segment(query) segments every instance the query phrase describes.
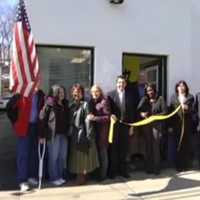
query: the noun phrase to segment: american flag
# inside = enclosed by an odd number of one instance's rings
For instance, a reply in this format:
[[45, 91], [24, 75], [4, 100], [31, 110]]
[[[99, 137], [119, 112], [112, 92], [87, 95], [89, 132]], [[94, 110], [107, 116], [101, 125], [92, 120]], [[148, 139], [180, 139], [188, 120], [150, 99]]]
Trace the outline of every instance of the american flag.
[[31, 31], [31, 29], [28, 18], [26, 10], [24, 1], [23, 0], [19, 0], [18, 7], [17, 5], [16, 20], [14, 25], [13, 34], [13, 41], [12, 58], [10, 74], [11, 75], [10, 80], [10, 86], [11, 90], [15, 93], [19, 93], [25, 97], [29, 97], [33, 95], [32, 94], [35, 88], [39, 83], [39, 67], [38, 58], [36, 54], [36, 48]]

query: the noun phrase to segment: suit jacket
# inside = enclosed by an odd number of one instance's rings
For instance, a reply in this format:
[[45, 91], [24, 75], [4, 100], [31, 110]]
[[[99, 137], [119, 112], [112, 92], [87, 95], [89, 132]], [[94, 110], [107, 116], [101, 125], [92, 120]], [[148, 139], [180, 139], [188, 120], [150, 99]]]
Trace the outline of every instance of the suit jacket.
[[125, 122], [131, 122], [129, 123], [136, 121], [137, 113], [137, 104], [138, 100], [134, 95], [133, 93], [129, 92], [129, 90], [125, 90], [125, 107], [123, 115], [123, 118], [121, 118], [121, 109], [119, 95], [117, 90], [114, 90], [108, 93], [108, 97], [110, 101], [111, 109], [111, 113], [116, 115], [118, 119], [120, 119], [124, 121]]

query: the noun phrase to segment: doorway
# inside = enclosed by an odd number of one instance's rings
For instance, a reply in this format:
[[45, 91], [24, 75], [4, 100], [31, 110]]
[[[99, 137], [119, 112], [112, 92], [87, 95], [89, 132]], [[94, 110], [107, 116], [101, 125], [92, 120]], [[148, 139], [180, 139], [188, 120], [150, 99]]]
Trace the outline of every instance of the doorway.
[[124, 73], [128, 73], [129, 75], [129, 81], [137, 83], [138, 85], [139, 86], [147, 82], [150, 82], [155, 84], [159, 95], [162, 95], [166, 100], [167, 96], [167, 56], [163, 55], [152, 55], [148, 54], [128, 53], [123, 53], [122, 62], [122, 72]]

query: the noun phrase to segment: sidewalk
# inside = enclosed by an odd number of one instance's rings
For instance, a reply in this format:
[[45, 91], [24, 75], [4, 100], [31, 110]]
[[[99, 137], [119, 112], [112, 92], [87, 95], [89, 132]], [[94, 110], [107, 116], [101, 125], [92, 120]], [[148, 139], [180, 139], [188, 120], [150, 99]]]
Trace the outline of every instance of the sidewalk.
[[15, 146], [16, 144], [15, 137], [10, 124], [3, 113], [0, 117], [1, 123], [0, 146], [0, 200], [200, 200], [200, 171], [189, 171], [184, 173], [178, 173], [174, 170], [170, 169], [162, 170], [160, 176], [149, 175], [143, 172], [133, 172], [130, 179], [117, 178], [115, 181], [107, 180], [101, 183], [93, 182], [89, 182], [88, 185], [82, 186], [69, 186], [65, 185], [57, 188], [44, 185], [40, 192], [36, 189], [32, 190], [25, 194], [21, 194], [16, 190], [15, 175], [16, 177], [15, 154]]
[[87, 185], [83, 186], [65, 186], [56, 188], [54, 187], [47, 188], [47, 187], [41, 189], [41, 190], [34, 189], [30, 191], [25, 194], [21, 194], [17, 191], [0, 191], [0, 199], [3, 200], [178, 200], [176, 199], [185, 200], [200, 200], [200, 171], [190, 171], [186, 172], [176, 173], [175, 170], [168, 169], [163, 171], [161, 175], [157, 176], [152, 175], [148, 175], [143, 172], [138, 172], [132, 173], [132, 177], [128, 180], [120, 178], [120, 177], [114, 181], [108, 180], [101, 183], [91, 182]]

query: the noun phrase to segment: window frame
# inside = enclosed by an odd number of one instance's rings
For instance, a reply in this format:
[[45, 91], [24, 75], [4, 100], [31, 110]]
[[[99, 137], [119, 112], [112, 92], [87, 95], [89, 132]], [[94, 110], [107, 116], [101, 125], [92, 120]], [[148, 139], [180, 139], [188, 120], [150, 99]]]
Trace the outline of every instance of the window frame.
[[[89, 71], [89, 86], [91, 87], [94, 83], [94, 57], [95, 53], [94, 55], [95, 48], [91, 46], [78, 46], [58, 44], [47, 44], [37, 43], [36, 45], [36, 49], [41, 47], [50, 48], [65, 48], [77, 50], [89, 50], [91, 53], [91, 65]], [[40, 60], [39, 63], [40, 65]]]

